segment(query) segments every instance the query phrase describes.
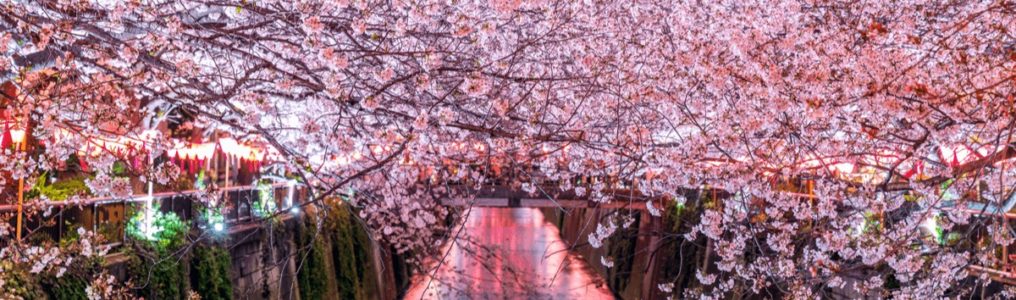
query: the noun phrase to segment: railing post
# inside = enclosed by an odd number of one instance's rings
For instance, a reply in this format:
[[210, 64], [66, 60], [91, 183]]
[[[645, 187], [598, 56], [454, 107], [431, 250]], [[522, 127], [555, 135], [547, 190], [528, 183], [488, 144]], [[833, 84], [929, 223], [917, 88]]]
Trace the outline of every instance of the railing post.
[[65, 208], [66, 207], [62, 206], [60, 207], [60, 211], [58, 214], [58, 228], [57, 226], [58, 232], [58, 240], [62, 240], [63, 236], [64, 228], [64, 224], [63, 217]]
[[[19, 243], [22, 237], [23, 221], [23, 207], [24, 185], [24, 176], [18, 180], [18, 190], [17, 197], [18, 195], [17, 214], [16, 238]], [[27, 141], [23, 139], [18, 148], [23, 151]]]
[[127, 213], [127, 203], [125, 200], [121, 199], [121, 205], [123, 209], [122, 211], [121, 226], [121, 243], [125, 243], [127, 240], [127, 229], [128, 223], [130, 220], [126, 213]]

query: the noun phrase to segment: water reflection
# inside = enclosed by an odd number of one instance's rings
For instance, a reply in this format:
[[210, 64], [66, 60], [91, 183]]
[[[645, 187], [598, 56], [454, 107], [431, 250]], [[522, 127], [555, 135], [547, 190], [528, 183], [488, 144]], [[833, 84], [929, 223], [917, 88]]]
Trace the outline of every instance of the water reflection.
[[560, 239], [558, 228], [543, 219], [541, 211], [531, 208], [474, 208], [465, 222], [460, 241], [453, 244], [448, 255], [432, 280], [427, 276], [416, 276], [405, 299], [614, 299], [601, 278], [579, 257], [566, 251], [566, 246]]

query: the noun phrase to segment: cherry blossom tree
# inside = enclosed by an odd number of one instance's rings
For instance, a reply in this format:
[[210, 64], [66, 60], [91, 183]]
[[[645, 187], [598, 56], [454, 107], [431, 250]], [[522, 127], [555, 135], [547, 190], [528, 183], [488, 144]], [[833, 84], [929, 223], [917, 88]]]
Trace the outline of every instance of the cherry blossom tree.
[[[837, 290], [933, 297], [968, 293], [989, 278], [972, 267], [995, 266], [1008, 259], [993, 254], [1012, 243], [1010, 224], [997, 215], [1011, 208], [1014, 110], [1013, 90], [1016, 50], [1014, 4], [1007, 1], [922, 2], [750, 1], [685, 2], [665, 1], [177, 1], [147, 2], [34, 0], [0, 4], [0, 69], [21, 95], [8, 106], [20, 117], [32, 120], [32, 137], [55, 142], [41, 153], [5, 155], [1, 165], [16, 179], [63, 160], [90, 135], [143, 133], [184, 112], [195, 115], [192, 126], [265, 145], [281, 155], [277, 167], [297, 174], [313, 188], [316, 202], [341, 194], [352, 198], [375, 233], [404, 251], [432, 254], [446, 234], [440, 225], [448, 213], [439, 199], [468, 199], [498, 179], [539, 196], [547, 185], [595, 201], [611, 201], [620, 185], [631, 185], [629, 201], [685, 199], [687, 191], [706, 188], [724, 191], [707, 206], [685, 239], [704, 235], [717, 251], [714, 264], [697, 272], [704, 297], [773, 290], [802, 297], [824, 296]], [[959, 242], [928, 242], [927, 223], [962, 234]], [[607, 221], [589, 241], [595, 245], [624, 222]], [[54, 138], [59, 127], [74, 132], [71, 138]], [[113, 179], [92, 187], [112, 191]], [[884, 288], [891, 275], [898, 288]], [[604, 178], [593, 184], [578, 177]]]

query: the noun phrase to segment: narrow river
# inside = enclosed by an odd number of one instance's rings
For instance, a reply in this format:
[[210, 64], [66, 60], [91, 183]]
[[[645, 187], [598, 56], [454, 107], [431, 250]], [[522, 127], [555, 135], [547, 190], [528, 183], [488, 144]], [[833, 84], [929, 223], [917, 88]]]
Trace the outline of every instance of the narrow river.
[[557, 227], [545, 220], [541, 212], [533, 208], [473, 208], [464, 225], [458, 242], [450, 244], [446, 257], [435, 272], [415, 277], [405, 299], [614, 299], [602, 278], [591, 269], [582, 258], [567, 251], [567, 247], [560, 238]]

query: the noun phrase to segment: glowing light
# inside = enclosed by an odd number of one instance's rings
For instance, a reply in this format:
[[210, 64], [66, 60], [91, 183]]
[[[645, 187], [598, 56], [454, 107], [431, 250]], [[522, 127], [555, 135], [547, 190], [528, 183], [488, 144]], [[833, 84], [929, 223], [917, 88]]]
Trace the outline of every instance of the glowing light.
[[298, 207], [293, 206], [293, 199], [296, 182], [295, 180], [289, 179], [291, 180], [287, 180], [286, 184], [287, 188], [287, 193], [285, 203], [287, 207], [291, 207], [297, 211], [292, 211], [295, 213], [299, 211]]
[[139, 239], [150, 241], [158, 240], [158, 235], [164, 230], [163, 225], [165, 220], [177, 217], [172, 213], [162, 214], [153, 202], [153, 183], [148, 181], [148, 190], [146, 195], [139, 198], [144, 204], [140, 209], [139, 214], [134, 215], [130, 220], [127, 230], [130, 235]]
[[936, 216], [932, 216], [922, 222], [921, 227], [925, 229], [932, 236], [936, 242], [942, 242], [942, 236], [943, 232], [941, 227], [937, 223]]
[[830, 170], [838, 172], [841, 174], [850, 174], [855, 172], [856, 168], [854, 164], [850, 163], [840, 163], [829, 166]]
[[177, 156], [183, 158], [191, 158], [202, 159], [202, 160], [211, 158], [215, 151], [215, 143], [207, 143], [186, 145], [182, 143], [178, 143], [176, 147], [167, 151], [170, 157]]
[[149, 180], [147, 188], [147, 194], [145, 197], [145, 207], [143, 223], [141, 229], [143, 235], [150, 240], [154, 240], [156, 234], [161, 230], [156, 226], [154, 224], [154, 210], [152, 205], [153, 195], [153, 183]]
[[859, 236], [863, 234], [866, 231], [868, 222], [867, 219], [861, 219], [863, 220], [854, 226], [854, 230], [855, 236]]
[[215, 232], [220, 232], [224, 230], [224, 224], [222, 223], [216, 223], [214, 224], [213, 225], [213, 230], [217, 231]]
[[25, 138], [25, 131], [23, 130], [15, 129], [11, 129], [10, 132], [12, 140], [13, 143], [18, 144], [24, 142]]
[[[99, 136], [86, 136], [86, 141], [77, 152], [81, 155], [90, 156], [96, 156], [100, 155], [104, 152], [125, 152], [145, 148], [145, 145], [151, 144], [158, 140], [161, 134], [158, 130], [146, 130], [137, 135], [109, 137]], [[73, 133], [62, 128], [55, 136], [58, 139], [68, 138], [78, 135], [78, 133]]]
[[203, 160], [210, 159], [215, 153], [217, 146], [224, 153], [229, 156], [256, 160], [261, 160], [267, 152], [261, 149], [241, 144], [233, 138], [223, 138], [217, 142], [211, 142], [196, 144], [180, 142], [176, 143], [175, 147], [167, 151], [169, 156], [175, 156], [202, 159]]

